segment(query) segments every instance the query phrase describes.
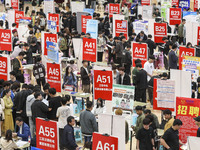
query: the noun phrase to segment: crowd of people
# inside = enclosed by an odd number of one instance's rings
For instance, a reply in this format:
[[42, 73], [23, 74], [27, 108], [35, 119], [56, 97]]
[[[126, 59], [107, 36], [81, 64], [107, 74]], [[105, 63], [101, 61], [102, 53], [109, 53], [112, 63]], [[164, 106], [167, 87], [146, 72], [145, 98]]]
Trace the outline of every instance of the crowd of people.
[[[50, 32], [47, 28], [47, 17], [42, 8], [39, 8], [43, 1], [39, 1], [38, 7], [35, 7], [36, 1], [32, 0], [32, 5], [34, 9], [30, 10], [26, 7], [25, 15], [31, 18], [31, 22], [28, 26], [28, 30], [24, 37], [28, 42], [21, 42], [18, 36], [19, 30], [17, 30], [16, 23], [12, 23], [12, 52], [1, 51], [2, 54], [10, 55], [12, 67], [10, 74], [10, 80], [6, 81], [0, 78], [0, 91], [1, 95], [0, 106], [1, 135], [4, 137], [1, 140], [2, 149], [9, 150], [16, 149], [17, 145], [12, 138], [16, 136], [21, 137], [23, 141], [30, 141], [32, 146], [36, 146], [36, 117], [47, 118], [58, 122], [60, 140], [59, 143], [60, 149], [75, 150], [79, 150], [80, 146], [76, 143], [74, 133], [74, 124], [79, 125], [85, 141], [84, 147], [91, 149], [92, 137], [93, 132], [98, 132], [97, 118], [99, 114], [106, 112], [106, 108], [103, 99], [99, 97], [95, 104], [93, 98], [87, 98], [86, 103], [86, 109], [80, 113], [80, 119], [77, 121], [71, 112], [72, 112], [70, 105], [77, 103], [76, 97], [67, 95], [62, 95], [56, 91], [56, 89], [46, 82], [46, 68], [42, 61], [41, 31]], [[137, 13], [137, 4], [134, 10], [135, 16], [129, 16], [128, 4], [124, 4], [120, 13], [123, 14], [128, 22], [128, 41], [122, 32], [118, 37], [113, 38], [112, 23], [112, 18], [109, 18], [108, 12], [101, 14], [96, 11], [93, 14], [93, 20], [98, 20], [97, 57], [97, 62], [107, 62], [112, 69], [113, 73], [113, 84], [117, 84], [131, 86], [135, 86], [135, 95], [134, 100], [145, 103], [149, 102], [153, 107], [153, 79], [158, 78], [165, 80], [169, 79], [168, 71], [161, 74], [155, 73], [155, 63], [156, 59], [153, 52], [158, 51], [164, 53], [164, 70], [178, 69], [178, 50], [180, 45], [186, 45], [186, 47], [193, 47], [190, 42], [186, 43], [186, 30], [185, 26], [186, 20], [183, 18], [181, 24], [176, 26], [174, 31], [175, 37], [163, 37], [164, 44], [153, 42], [151, 34], [146, 35], [143, 30], [137, 35], [133, 29], [133, 22], [137, 19], [142, 20], [142, 15]], [[146, 109], [141, 106], [136, 106], [135, 110], [138, 115], [136, 125], [132, 127], [136, 135], [136, 150], [154, 150], [159, 148], [157, 139], [158, 137], [157, 128], [164, 129], [164, 134], [159, 141], [166, 150], [178, 150], [183, 143], [179, 140], [178, 131], [182, 125], [181, 120], [175, 119], [170, 110], [163, 110], [164, 120], [159, 123], [158, 118], [150, 109]], [[58, 2], [54, 11], [60, 15], [58, 38], [59, 55], [65, 57], [75, 57], [74, 48], [72, 38], [91, 38], [90, 33], [78, 33], [76, 20], [77, 18], [76, 13], [71, 13], [69, 3], [67, 3], [67, 10]], [[93, 73], [93, 69], [91, 63], [86, 60], [82, 60], [82, 66], [77, 66], [76, 61], [72, 60], [67, 62], [67, 66], [64, 70], [62, 89], [72, 88], [75, 93], [78, 86], [77, 74], [74, 72], [80, 72], [81, 80], [81, 90], [85, 93], [93, 93], [92, 87]], [[134, 69], [132, 62], [131, 42], [147, 43], [148, 47], [148, 60], [142, 66], [142, 61], [139, 59], [134, 60]], [[24, 83], [24, 71], [23, 64], [34, 64], [31, 76], [31, 83], [34, 79], [38, 85], [28, 84]], [[199, 99], [200, 91], [197, 90], [198, 87], [194, 81], [192, 89], [192, 97], [194, 98], [196, 92]], [[8, 22], [0, 20], [0, 29], [8, 29]], [[160, 17], [160, 10], [154, 5], [153, 17]], [[96, 8], [96, 1], [92, 0], [87, 3], [86, 7]], [[120, 3], [120, 1], [109, 0], [104, 5], [106, 11], [109, 3]], [[126, 122], [126, 142], [127, 144], [129, 139], [128, 122]], [[116, 115], [123, 115], [123, 110], [118, 108], [115, 112]], [[195, 117], [195, 124], [200, 127], [200, 117]], [[20, 0], [20, 9], [24, 10], [24, 1]], [[198, 46], [194, 46], [196, 49], [196, 55], [198, 56], [200, 41]], [[5, 12], [12, 8], [5, 4]], [[200, 137], [200, 128], [197, 130], [197, 136]], [[168, 33], [172, 32], [168, 24]], [[33, 56], [33, 52], [39, 54], [39, 56]], [[196, 81], [200, 84], [200, 78]]]

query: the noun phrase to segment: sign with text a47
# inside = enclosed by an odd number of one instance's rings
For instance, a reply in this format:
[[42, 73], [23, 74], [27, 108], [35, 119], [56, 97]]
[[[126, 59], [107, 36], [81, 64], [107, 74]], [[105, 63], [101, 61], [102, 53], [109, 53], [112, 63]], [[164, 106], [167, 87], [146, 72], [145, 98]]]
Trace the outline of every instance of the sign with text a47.
[[93, 133], [93, 139], [92, 150], [118, 150], [118, 138], [116, 137], [111, 136], [107, 136], [97, 133]]

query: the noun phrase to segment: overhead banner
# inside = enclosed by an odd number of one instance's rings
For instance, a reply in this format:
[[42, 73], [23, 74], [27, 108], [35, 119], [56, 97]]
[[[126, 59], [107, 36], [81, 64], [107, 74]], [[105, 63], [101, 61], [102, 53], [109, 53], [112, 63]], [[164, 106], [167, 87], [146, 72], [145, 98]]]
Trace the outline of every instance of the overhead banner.
[[140, 59], [143, 67], [144, 65], [144, 64], [148, 59], [148, 53], [147, 44], [145, 43], [139, 43], [133, 42], [132, 45], [132, 61], [133, 67], [135, 67], [135, 63], [134, 63], [136, 59]]
[[54, 150], [59, 150], [59, 132], [57, 122], [55, 121], [46, 120], [42, 118], [36, 118], [36, 142], [37, 148], [43, 149]]
[[56, 23], [56, 31], [55, 29], [56, 33], [60, 31], [59, 28], [59, 17], [60, 19], [59, 14], [52, 13], [48, 13], [48, 20], [52, 21]]
[[194, 118], [199, 116], [200, 114], [200, 100], [198, 99], [189, 98], [177, 97], [176, 100], [176, 119], [180, 119], [181, 120], [183, 124], [180, 129], [179, 132], [179, 138], [183, 143], [187, 143], [187, 137], [190, 136], [197, 136], [197, 133], [198, 127], [199, 126], [195, 125], [195, 121]]
[[19, 19], [22, 17], [24, 17], [24, 11], [21, 11], [15, 10], [15, 19], [16, 27], [18, 28], [19, 23]]
[[[102, 98], [103, 100], [107, 100], [111, 101], [112, 99], [112, 95], [113, 81], [112, 70], [94, 70], [94, 98], [96, 101], [98, 98]], [[105, 94], [102, 94], [103, 93]]]
[[181, 12], [181, 8], [170, 8], [169, 11], [169, 21], [170, 25], [174, 25], [182, 23], [181, 22], [182, 15]]
[[149, 0], [141, 0], [141, 4], [142, 6], [145, 5], [150, 5], [151, 1]]
[[106, 136], [99, 133], [95, 133], [94, 131], [93, 135], [93, 139], [92, 148], [94, 150], [118, 150], [118, 138], [113, 136]]
[[155, 43], [164, 43], [164, 41], [162, 41], [163, 36], [164, 37], [167, 37], [167, 24], [165, 23], [154, 23], [154, 39]]
[[115, 20], [115, 36], [117, 36], [118, 37], [120, 33], [123, 33], [126, 38], [127, 41], [128, 37], [128, 24], [127, 20]]
[[183, 9], [186, 9], [190, 8], [190, 0], [179, 0], [179, 7]]
[[90, 15], [81, 15], [81, 22], [82, 32], [86, 33], [87, 19], [92, 19], [92, 16]]
[[9, 29], [0, 29], [0, 50], [3, 51], [12, 51], [12, 37], [11, 30]]
[[183, 56], [195, 56], [196, 54], [195, 48], [189, 48], [181, 46], [179, 48], [179, 69], [182, 70], [182, 60]]
[[168, 80], [154, 79], [153, 96], [153, 109], [158, 110], [162, 110], [169, 109], [173, 111], [174, 111], [175, 106], [176, 102], [175, 89], [175, 81], [173, 80]]
[[87, 22], [86, 29], [86, 33], [90, 33], [91, 37], [93, 38], [97, 38], [98, 36], [98, 20], [96, 20], [88, 19]]
[[60, 64], [51, 63], [47, 63], [47, 81], [50, 85], [50, 86], [55, 88], [57, 92], [61, 92], [61, 81], [62, 83], [61, 79], [62, 81], [61, 74], [61, 68]]
[[197, 34], [197, 46], [200, 40], [200, 26], [198, 26], [197, 31], [198, 29]]
[[0, 59], [0, 79], [2, 79], [6, 81], [10, 80], [10, 78], [9, 74], [11, 70], [10, 61], [10, 57], [8, 56], [2, 56], [1, 54]]
[[109, 6], [109, 17], [110, 19], [113, 15], [114, 14], [120, 14], [120, 6], [121, 5], [117, 4], [110, 3]]
[[42, 39], [41, 37], [42, 41], [42, 49], [43, 55], [47, 55], [47, 46], [46, 41], [48, 41], [56, 43], [58, 42], [57, 34], [48, 33], [42, 32]]
[[58, 44], [53, 42], [47, 41], [46, 40], [47, 50], [48, 50], [47, 55], [47, 59], [50, 61], [57, 63], [59, 63], [59, 55]]
[[87, 38], [83, 38], [83, 47], [82, 56], [82, 60], [88, 60], [86, 61], [96, 62], [97, 58], [97, 39]]
[[179, 6], [179, 0], [172, 0], [171, 6], [176, 6], [177, 9]]
[[129, 86], [125, 85], [113, 84], [113, 90], [112, 103], [112, 107], [115, 109], [120, 108], [125, 110], [129, 110], [132, 111], [134, 104], [135, 87], [136, 86]]
[[135, 33], [138, 34], [142, 31], [144, 31], [145, 34], [148, 35], [148, 21], [142, 20], [135, 20], [135, 22], [133, 22], [133, 28]]

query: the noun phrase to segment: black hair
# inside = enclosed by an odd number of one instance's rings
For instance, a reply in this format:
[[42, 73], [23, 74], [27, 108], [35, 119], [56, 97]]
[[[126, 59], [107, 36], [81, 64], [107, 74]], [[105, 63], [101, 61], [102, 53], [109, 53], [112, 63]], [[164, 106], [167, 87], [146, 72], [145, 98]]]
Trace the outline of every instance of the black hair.
[[16, 23], [12, 23], [12, 27], [15, 27], [16, 25]]
[[149, 118], [145, 118], [143, 121], [143, 125], [149, 125], [150, 123], [150, 119]]
[[152, 38], [152, 35], [150, 34], [148, 34], [148, 38]]
[[182, 121], [178, 119], [175, 119], [173, 123], [173, 126], [179, 125], [177, 126], [183, 125]]
[[144, 118], [148, 118], [150, 121], [151, 122], [155, 121], [154, 120], [153, 116], [150, 114], [148, 115]]
[[28, 24], [29, 29], [30, 28], [33, 28], [32, 24]]
[[24, 43], [24, 47], [28, 47], [30, 45], [28, 43]]
[[55, 95], [56, 93], [56, 89], [54, 88], [50, 88], [49, 91], [50, 94]]
[[136, 69], [137, 67], [142, 68], [142, 64], [141, 63], [137, 63], [136, 65]]
[[175, 44], [173, 44], [172, 49], [176, 49], [177, 47], [177, 45]]
[[47, 83], [43, 86], [43, 90], [47, 90], [48, 89], [49, 90], [50, 89], [50, 85], [51, 84]]
[[189, 47], [189, 45], [193, 46], [192, 45], [191, 41], [190, 43], [189, 41], [186, 46], [187, 47]]
[[125, 71], [125, 68], [123, 67], [121, 67], [117, 70], [121, 71]]
[[36, 92], [34, 95], [35, 99], [37, 99], [41, 94], [41, 92]]
[[33, 91], [34, 93], [42, 91], [39, 89], [40, 88], [34, 87]]
[[23, 121], [22, 117], [18, 117], [14, 120], [21, 122]]
[[10, 86], [11, 86], [11, 83], [7, 81], [6, 81], [4, 82], [3, 83], [3, 87]]
[[141, 60], [140, 59], [136, 59], [134, 62], [136, 63], [134, 64], [141, 63]]
[[149, 109], [145, 109], [144, 112], [144, 114], [151, 114], [151, 110]]
[[127, 48], [131, 48], [131, 45], [127, 45]]
[[102, 98], [98, 98], [97, 100], [98, 101], [100, 101], [100, 106], [97, 101], [97, 109], [98, 108], [101, 107], [101, 108], [104, 107], [103, 100]]
[[182, 23], [184, 21], [186, 21], [186, 19], [182, 19]]
[[0, 20], [0, 26], [3, 26], [3, 20]]
[[91, 107], [92, 109], [93, 103], [91, 101], [87, 101], [86, 106], [86, 107], [90, 109]]
[[21, 52], [17, 55], [20, 56], [24, 56], [26, 54], [23, 52]]
[[5, 140], [7, 140], [8, 143], [11, 139], [12, 142], [12, 131], [10, 129], [6, 131]]
[[67, 124], [71, 123], [74, 118], [73, 116], [69, 116], [67, 119]]
[[154, 55], [150, 55], [149, 58], [150, 59], [155, 60], [155, 59]]
[[67, 102], [67, 98], [66, 97], [62, 97], [61, 101], [62, 105], [65, 105]]
[[36, 57], [36, 63], [41, 61], [41, 57]]
[[163, 111], [164, 116], [165, 114], [172, 115], [172, 114], [171, 110], [167, 109]]
[[65, 99], [66, 97], [67, 102], [70, 101], [70, 97], [71, 99], [70, 95], [65, 95]]
[[10, 92], [10, 89], [7, 89], [3, 91], [3, 96], [1, 97], [3, 97], [8, 93]]
[[24, 83], [22, 86], [22, 90], [23, 88], [28, 89], [28, 85]]
[[71, 69], [70, 75], [71, 73], [73, 80], [74, 82], [75, 80], [75, 75], [73, 74], [73, 70], [71, 66], [67, 66], [66, 68], [65, 77], [66, 79], [68, 75], [68, 71], [70, 67]]
[[143, 110], [143, 107], [141, 106], [137, 106], [136, 105], [135, 110]]
[[16, 78], [16, 74], [15, 71], [11, 71], [10, 74], [11, 75], [15, 76]]

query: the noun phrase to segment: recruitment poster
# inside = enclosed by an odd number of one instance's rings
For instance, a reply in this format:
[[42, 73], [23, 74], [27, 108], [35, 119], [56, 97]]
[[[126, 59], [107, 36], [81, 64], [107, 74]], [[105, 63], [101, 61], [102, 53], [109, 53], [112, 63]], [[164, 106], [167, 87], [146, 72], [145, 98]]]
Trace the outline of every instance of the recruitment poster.
[[182, 60], [183, 56], [195, 56], [196, 52], [195, 54], [195, 48], [189, 48], [182, 46], [180, 46], [179, 49], [179, 69], [182, 70]]
[[2, 51], [6, 50], [7, 51], [12, 51], [12, 37], [11, 30], [9, 29], [0, 29], [0, 50]]
[[112, 95], [113, 81], [112, 70], [94, 70], [94, 98], [96, 101], [98, 98], [102, 98], [103, 100], [107, 100], [111, 101], [112, 99]]
[[195, 120], [192, 118], [198, 117], [200, 113], [200, 100], [198, 99], [189, 98], [177, 97], [176, 100], [176, 119], [180, 119], [181, 120], [183, 124], [180, 129], [179, 132], [179, 139], [184, 143], [188, 142], [187, 141], [187, 137], [190, 136], [195, 136], [197, 135], [197, 131], [198, 127], [199, 126], [195, 125]]
[[87, 19], [86, 32], [86, 33], [90, 33], [91, 37], [93, 38], [97, 38], [98, 36], [98, 20], [94, 20], [90, 19], [88, 21]]
[[47, 20], [47, 29], [49, 29], [50, 33], [52, 33], [56, 34], [58, 31], [57, 32], [57, 27], [56, 22], [51, 20]]
[[99, 133], [95, 133], [94, 131], [93, 136], [93, 140], [92, 149], [95, 150], [118, 150], [118, 138], [113, 136], [106, 136]]
[[55, 121], [46, 120], [42, 118], [36, 118], [36, 142], [37, 148], [43, 149], [54, 150], [59, 150], [59, 132], [57, 122]]
[[190, 0], [179, 0], [179, 7], [185, 9], [186, 9], [190, 8]]
[[61, 92], [61, 81], [62, 83], [61, 79], [62, 81], [61, 76], [61, 68], [60, 64], [51, 63], [47, 63], [47, 81], [50, 85], [50, 86], [55, 88], [57, 92]]
[[52, 21], [56, 23], [56, 33], [60, 31], [59, 28], [59, 17], [60, 19], [59, 14], [52, 13], [48, 13], [48, 20]]
[[172, 0], [171, 6], [176, 6], [177, 9], [179, 6], [179, 0]]
[[129, 86], [125, 85], [113, 84], [113, 90], [112, 101], [112, 105], [114, 109], [119, 108], [126, 110], [128, 110], [132, 111], [134, 104], [135, 87], [136, 86]]
[[19, 0], [11, 0], [11, 7], [16, 10], [19, 10]]
[[47, 41], [46, 40], [47, 50], [48, 50], [47, 55], [47, 59], [52, 62], [59, 63], [59, 57], [58, 44], [53, 42]]
[[86, 33], [87, 19], [92, 19], [92, 16], [90, 15], [81, 15], [81, 22], [82, 32]]
[[115, 36], [117, 36], [118, 37], [120, 33], [123, 33], [126, 38], [127, 41], [128, 37], [128, 24], [127, 20], [115, 20]]
[[89, 13], [92, 17], [93, 16], [94, 10], [95, 9], [86, 8], [82, 11], [85, 12]]
[[41, 37], [42, 41], [42, 51], [44, 55], [47, 55], [47, 46], [46, 41], [48, 41], [56, 43], [58, 42], [57, 39], [58, 41], [57, 34], [48, 33], [42, 32], [42, 39]]
[[168, 8], [166, 6], [162, 6], [161, 9], [161, 17], [165, 20], [163, 21], [167, 21], [167, 13], [166, 13]]
[[200, 41], [200, 26], [198, 26], [197, 31], [197, 46]]
[[135, 66], [135, 61], [136, 59], [140, 59], [142, 63], [142, 66], [144, 66], [144, 64], [148, 59], [148, 53], [147, 44], [145, 43], [140, 43], [134, 42], [130, 45], [132, 45], [132, 62], [134, 68]]
[[15, 19], [16, 27], [18, 28], [19, 23], [19, 19], [22, 17], [24, 17], [24, 11], [21, 11], [15, 10]]
[[167, 24], [165, 23], [154, 23], [154, 37], [155, 43], [164, 43], [164, 41], [162, 41], [163, 36], [164, 37], [167, 37]]
[[83, 38], [83, 43], [82, 60], [88, 60], [86, 61], [96, 62], [97, 60], [97, 39], [87, 38]]
[[169, 11], [169, 24], [172, 25], [180, 24], [181, 22], [182, 16], [181, 12], [181, 8], [170, 8]]
[[162, 110], [169, 109], [173, 111], [174, 111], [175, 106], [176, 102], [175, 89], [175, 81], [173, 80], [168, 80], [154, 79], [153, 96], [153, 109], [158, 110]]
[[133, 22], [133, 28], [135, 33], [138, 34], [142, 31], [144, 31], [145, 34], [148, 35], [148, 21], [142, 20], [135, 20], [135, 22]]
[[0, 79], [6, 80], [4, 81], [10, 80], [10, 76], [9, 72], [11, 71], [10, 61], [10, 57], [9, 57], [5, 55], [6, 56], [2, 55], [1, 54], [0, 61]]
[[198, 8], [199, 4], [199, 0], [194, 0], [194, 10], [195, 12]]
[[120, 6], [121, 5], [117, 4], [110, 3], [109, 6], [109, 17], [110, 19], [113, 15], [114, 14], [119, 14], [120, 12]]

